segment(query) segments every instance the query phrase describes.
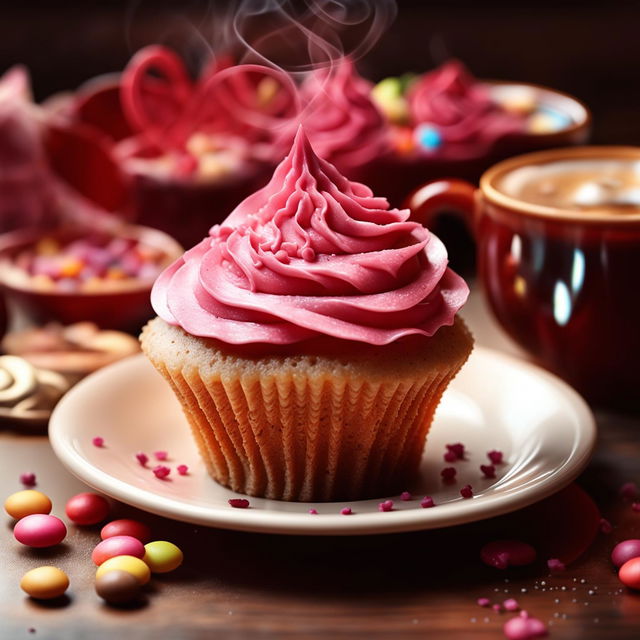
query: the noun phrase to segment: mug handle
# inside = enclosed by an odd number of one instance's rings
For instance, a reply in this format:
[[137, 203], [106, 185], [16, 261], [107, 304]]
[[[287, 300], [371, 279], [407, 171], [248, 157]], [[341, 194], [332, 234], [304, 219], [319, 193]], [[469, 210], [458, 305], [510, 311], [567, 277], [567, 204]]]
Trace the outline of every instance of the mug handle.
[[410, 209], [411, 213], [410, 219], [428, 228], [432, 228], [437, 217], [444, 211], [459, 216], [463, 221], [471, 233], [475, 238], [476, 219], [477, 215], [476, 196], [477, 188], [469, 182], [456, 178], [448, 178], [428, 182], [411, 193], [404, 202], [404, 206]]

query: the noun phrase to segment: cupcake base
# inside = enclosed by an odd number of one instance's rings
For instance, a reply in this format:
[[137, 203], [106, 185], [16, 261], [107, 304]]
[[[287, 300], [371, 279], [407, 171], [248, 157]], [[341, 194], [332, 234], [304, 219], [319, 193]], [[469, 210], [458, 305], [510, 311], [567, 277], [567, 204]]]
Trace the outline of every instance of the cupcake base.
[[210, 475], [223, 486], [248, 495], [293, 501], [327, 501], [360, 499], [390, 495], [402, 489], [418, 469], [425, 440], [442, 393], [469, 356], [473, 341], [463, 322], [458, 317], [452, 327], [443, 327], [431, 338], [415, 336], [384, 346], [340, 344], [337, 352], [249, 356], [218, 341], [194, 337], [156, 317], [144, 329], [141, 338], [143, 350], [160, 373], [168, 380], [181, 404]]

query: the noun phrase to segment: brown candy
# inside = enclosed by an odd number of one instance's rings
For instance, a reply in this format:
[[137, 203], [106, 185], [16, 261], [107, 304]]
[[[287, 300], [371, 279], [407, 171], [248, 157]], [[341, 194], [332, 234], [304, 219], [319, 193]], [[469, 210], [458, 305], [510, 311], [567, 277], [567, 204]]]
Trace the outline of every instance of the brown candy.
[[103, 574], [96, 579], [95, 589], [97, 594], [106, 601], [111, 604], [124, 604], [132, 602], [139, 597], [141, 588], [139, 581], [130, 573], [126, 571], [113, 569]]

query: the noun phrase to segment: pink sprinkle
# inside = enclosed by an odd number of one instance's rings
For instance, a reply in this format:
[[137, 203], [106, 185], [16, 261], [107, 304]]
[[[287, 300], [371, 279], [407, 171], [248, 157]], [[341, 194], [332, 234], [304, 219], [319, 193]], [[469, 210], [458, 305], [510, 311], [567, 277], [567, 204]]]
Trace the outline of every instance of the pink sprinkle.
[[492, 464], [497, 465], [497, 464], [501, 464], [503, 461], [503, 454], [501, 451], [497, 450], [493, 450], [488, 452], [487, 451], [487, 455]]
[[444, 461], [451, 463], [456, 461], [457, 459], [458, 461], [458, 456], [453, 452], [452, 451], [448, 451], [443, 455]]
[[92, 444], [96, 447], [100, 448], [104, 446], [104, 438], [97, 436], [92, 439]]
[[152, 471], [157, 478], [161, 479], [165, 479], [170, 473], [170, 468], [163, 465], [159, 465], [155, 467], [154, 467]]
[[633, 503], [632, 503], [631, 507], [633, 511], [640, 512], [640, 504], [639, 502], [635, 502]]
[[461, 443], [457, 443], [453, 444], [447, 444], [446, 447], [450, 453], [454, 454], [457, 459], [464, 459], [465, 451], [465, 446]]
[[599, 524], [600, 531], [605, 534], [608, 534], [612, 532], [613, 528], [613, 527], [610, 522], [606, 519], [605, 518], [601, 518]]
[[553, 572], [557, 572], [566, 570], [565, 564], [560, 560], [556, 558], [552, 558], [547, 561], [547, 566], [549, 570]]
[[489, 599], [485, 597], [482, 597], [477, 599], [477, 604], [482, 607], [487, 607], [490, 605], [490, 601]]
[[36, 485], [36, 475], [31, 472], [27, 472], [29, 473], [24, 473], [19, 476], [20, 481], [23, 485], [28, 487], [32, 487]]
[[314, 508], [310, 508], [312, 509], [309, 509], [308, 513], [313, 515], [317, 515], [318, 513], [318, 511]]
[[166, 451], [158, 451], [154, 452], [154, 457], [159, 461], [166, 461], [168, 458], [168, 452]]
[[492, 605], [493, 612], [494, 611], [498, 613], [502, 611], [502, 607], [500, 604], [496, 603]]
[[516, 599], [512, 598], [511, 598], [504, 601], [503, 604], [505, 610], [511, 612], [518, 611], [520, 608], [520, 606]]
[[454, 481], [457, 472], [454, 467], [445, 467], [440, 472], [442, 479], [446, 482], [450, 482]]
[[183, 476], [188, 474], [188, 466], [184, 464], [182, 464], [177, 466], [177, 470], [179, 475]]
[[351, 515], [352, 513], [352, 511], [350, 507], [344, 507], [346, 508], [342, 508], [340, 512], [341, 515]]
[[430, 508], [435, 506], [435, 502], [431, 496], [424, 496], [421, 501], [420, 504], [422, 508]]
[[496, 473], [495, 466], [491, 465], [480, 465], [480, 469], [483, 474], [485, 478], [487, 478], [491, 479], [496, 477]]
[[483, 546], [480, 552], [481, 558], [484, 563], [498, 569], [505, 569], [510, 566], [523, 566], [531, 564], [536, 560], [536, 552], [534, 548], [527, 543], [516, 540], [497, 540], [488, 543]]
[[249, 500], [245, 499], [236, 498], [234, 499], [229, 499], [228, 502], [231, 507], [244, 509], [249, 507], [250, 503], [249, 504]]
[[463, 498], [468, 499], [473, 497], [473, 493], [471, 485], [464, 485], [460, 490], [460, 494]]
[[503, 628], [504, 635], [510, 640], [530, 640], [548, 635], [548, 631], [546, 626], [541, 620], [522, 614], [506, 622]]
[[412, 498], [411, 493], [407, 491], [405, 491], [401, 493], [400, 498], [403, 501], [410, 501]]
[[145, 453], [140, 452], [140, 453], [135, 454], [136, 459], [137, 459], [141, 466], [145, 466], [148, 462], [149, 458], [148, 457]]
[[637, 485], [635, 482], [628, 482], [623, 484], [620, 488], [620, 494], [623, 498], [630, 499], [635, 499], [639, 497], [639, 493]]
[[381, 512], [389, 512], [393, 510], [393, 501], [391, 500], [387, 500], [378, 504], [378, 510]]

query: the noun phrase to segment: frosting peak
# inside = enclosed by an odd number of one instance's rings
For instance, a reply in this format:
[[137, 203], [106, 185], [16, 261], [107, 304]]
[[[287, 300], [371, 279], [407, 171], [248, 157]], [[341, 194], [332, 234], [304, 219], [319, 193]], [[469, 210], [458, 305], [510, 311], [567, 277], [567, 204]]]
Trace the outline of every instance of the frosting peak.
[[178, 325], [193, 335], [216, 338], [231, 344], [258, 343], [289, 344], [322, 335], [374, 344], [386, 344], [408, 334], [432, 335], [441, 325], [450, 324], [469, 293], [464, 281], [447, 268], [447, 255], [442, 243], [419, 224], [409, 221], [409, 210], [390, 209], [386, 199], [375, 197], [366, 186], [346, 180], [332, 165], [316, 156], [303, 130], [299, 129], [290, 153], [278, 167], [270, 183], [240, 204], [221, 225], [213, 226], [208, 237], [170, 267], [156, 282], [151, 299], [156, 311], [167, 322]]

